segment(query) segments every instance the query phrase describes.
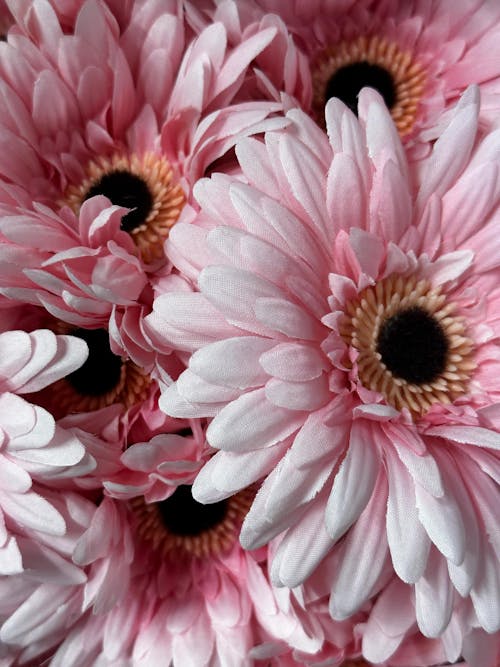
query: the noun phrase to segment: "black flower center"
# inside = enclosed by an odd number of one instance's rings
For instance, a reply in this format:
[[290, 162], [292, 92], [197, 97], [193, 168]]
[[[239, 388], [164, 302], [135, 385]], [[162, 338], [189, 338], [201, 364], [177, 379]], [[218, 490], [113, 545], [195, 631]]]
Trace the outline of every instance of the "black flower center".
[[206, 505], [199, 503], [192, 497], [191, 486], [181, 485], [176, 490], [173, 495], [158, 504], [159, 511], [164, 525], [171, 533], [182, 536], [194, 536], [211, 529], [224, 520], [227, 509], [227, 501], [225, 500], [215, 503]]
[[358, 96], [363, 87], [370, 87], [376, 89], [382, 96], [387, 107], [391, 110], [396, 101], [396, 89], [392, 75], [386, 69], [375, 64], [371, 64], [366, 61], [362, 61], [343, 66], [336, 71], [329, 80], [325, 92], [325, 103], [332, 97], [338, 97], [357, 115]]
[[82, 367], [67, 376], [66, 379], [77, 392], [83, 395], [100, 396], [105, 394], [115, 388], [121, 377], [122, 359], [113, 353], [110, 348], [108, 331], [102, 329], [92, 330], [78, 329], [70, 333], [84, 340], [89, 348], [89, 357]]
[[444, 371], [446, 366], [449, 346], [447, 338], [439, 321], [422, 308], [417, 306], [400, 311], [382, 322], [377, 341], [377, 350], [381, 356], [383, 362], [395, 377], [401, 378], [412, 384], [421, 384], [433, 382]]
[[97, 195], [104, 195], [115, 205], [133, 209], [122, 218], [121, 229], [127, 232], [131, 232], [145, 222], [153, 207], [153, 198], [146, 182], [141, 177], [124, 170], [117, 170], [105, 174], [89, 189], [84, 198], [85, 200]]

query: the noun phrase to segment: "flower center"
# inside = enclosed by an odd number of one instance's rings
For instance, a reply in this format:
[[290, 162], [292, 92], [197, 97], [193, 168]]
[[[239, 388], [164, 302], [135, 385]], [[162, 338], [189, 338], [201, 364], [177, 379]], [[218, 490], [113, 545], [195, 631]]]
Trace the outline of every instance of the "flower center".
[[252, 490], [246, 489], [231, 497], [213, 504], [204, 505], [194, 500], [191, 493], [191, 486], [181, 484], [168, 499], [160, 502], [147, 504], [142, 497], [129, 501], [137, 518], [138, 534], [164, 556], [172, 552], [188, 554], [199, 558], [212, 556], [230, 550], [237, 539], [241, 524], [251, 505], [254, 495]]
[[113, 354], [110, 348], [108, 332], [103, 329], [93, 330], [78, 329], [71, 334], [85, 341], [89, 348], [89, 355], [83, 366], [67, 376], [66, 380], [78, 393], [91, 396], [101, 396], [112, 390], [121, 380], [122, 361], [119, 356]]
[[85, 195], [85, 200], [97, 195], [105, 195], [113, 204], [132, 209], [131, 211], [122, 217], [120, 228], [129, 233], [144, 223], [151, 211], [153, 201], [152, 196], [146, 183], [141, 177], [126, 171], [113, 171], [103, 175], [98, 181], [89, 188]]
[[425, 86], [425, 72], [419, 63], [413, 62], [411, 54], [401, 51], [396, 43], [388, 41], [375, 35], [371, 37], [360, 37], [352, 41], [346, 41], [328, 47], [318, 54], [313, 64], [312, 76], [313, 80], [313, 109], [319, 122], [324, 125], [324, 106], [331, 97], [338, 97], [357, 114], [357, 97], [363, 87], [368, 86], [376, 89], [382, 96], [390, 111], [401, 136], [405, 136], [412, 130], [421, 96]]
[[227, 510], [227, 500], [205, 505], [195, 501], [192, 495], [190, 486], [180, 485], [170, 497], [158, 504], [158, 509], [165, 528], [175, 535], [188, 536], [196, 536], [215, 527], [224, 520]]
[[398, 311], [392, 316], [385, 319], [382, 323], [379, 331], [376, 350], [381, 355], [381, 359], [393, 376], [401, 378], [410, 383], [420, 384], [432, 382], [445, 370], [449, 348], [448, 341], [440, 322], [423, 308], [418, 306], [414, 306], [407, 309]]
[[428, 281], [414, 277], [391, 276], [361, 291], [357, 300], [348, 304], [340, 332], [345, 341], [358, 352], [356, 362], [359, 378], [364, 387], [382, 394], [388, 403], [399, 410], [406, 407], [415, 415], [423, 414], [435, 403], [450, 403], [467, 390], [468, 382], [475, 364], [471, 357], [473, 345], [466, 333], [464, 319], [458, 315], [455, 304], [446, 302], [446, 295], [442, 294], [439, 288], [433, 288]]
[[181, 186], [173, 181], [173, 171], [168, 161], [161, 156], [151, 153], [146, 153], [141, 157], [137, 155], [125, 156], [120, 154], [90, 162], [86, 170], [87, 177], [78, 185], [69, 186], [64, 197], [64, 203], [68, 204], [77, 214], [83, 202], [96, 195], [105, 195], [113, 204], [133, 209], [122, 217], [121, 228], [131, 235], [139, 249], [142, 258], [147, 264], [164, 257], [163, 246], [170, 229], [177, 220], [185, 202], [185, 196]]
[[82, 339], [86, 342], [89, 348], [89, 355], [85, 363], [78, 369], [54, 385], [58, 407], [65, 414], [90, 411], [100, 409], [116, 403], [121, 403], [127, 408], [144, 400], [148, 394], [151, 380], [141, 369], [130, 361], [125, 361], [119, 356], [114, 354], [110, 348], [108, 331], [101, 329], [94, 330], [80, 329], [70, 329], [66, 328], [64, 332]]
[[345, 65], [333, 73], [327, 83], [325, 93], [325, 104], [332, 96], [341, 99], [357, 116], [357, 99], [362, 87], [370, 87], [376, 89], [382, 96], [386, 105], [390, 110], [394, 106], [396, 99], [395, 83], [390, 72], [376, 64], [371, 64], [365, 61]]

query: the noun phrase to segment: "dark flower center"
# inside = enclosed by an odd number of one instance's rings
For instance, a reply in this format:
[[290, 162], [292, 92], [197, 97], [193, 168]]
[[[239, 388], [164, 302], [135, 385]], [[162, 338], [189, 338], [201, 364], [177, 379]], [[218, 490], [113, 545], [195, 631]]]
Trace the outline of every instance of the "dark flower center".
[[66, 379], [77, 392], [83, 395], [100, 396], [105, 394], [115, 388], [121, 377], [122, 359], [113, 353], [110, 348], [108, 331], [102, 329], [92, 330], [78, 329], [70, 333], [84, 340], [89, 348], [89, 357], [82, 367], [67, 376]]
[[349, 64], [339, 68], [331, 77], [327, 84], [325, 94], [325, 103], [332, 97], [338, 97], [357, 115], [358, 96], [363, 87], [370, 87], [376, 89], [382, 96], [387, 107], [391, 110], [396, 101], [396, 88], [392, 75], [384, 68], [375, 64], [371, 64], [366, 61], [362, 61]]
[[131, 232], [145, 222], [152, 209], [153, 203], [153, 197], [145, 181], [136, 175], [124, 170], [117, 170], [105, 174], [92, 186], [85, 195], [85, 200], [97, 195], [104, 195], [115, 205], [133, 209], [122, 218], [121, 229], [127, 232]]
[[228, 501], [224, 500], [216, 503], [206, 505], [199, 503], [192, 497], [191, 486], [181, 485], [176, 490], [173, 495], [158, 504], [158, 508], [164, 525], [171, 533], [182, 536], [194, 536], [211, 529], [223, 521], [226, 515]]
[[381, 356], [383, 362], [395, 377], [401, 378], [412, 384], [423, 384], [433, 382], [446, 368], [449, 346], [447, 338], [439, 321], [418, 305], [398, 312], [384, 321], [380, 328], [377, 341], [377, 351]]

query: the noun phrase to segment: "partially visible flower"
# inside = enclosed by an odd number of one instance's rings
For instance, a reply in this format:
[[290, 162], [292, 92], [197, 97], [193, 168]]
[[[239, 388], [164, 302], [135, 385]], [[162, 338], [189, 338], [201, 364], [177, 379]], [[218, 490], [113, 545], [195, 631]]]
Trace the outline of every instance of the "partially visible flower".
[[[104, 664], [137, 665], [172, 664], [176, 667], [233, 664], [243, 667], [254, 665], [250, 653], [253, 646], [271, 638], [279, 637], [300, 648], [313, 650], [319, 646], [318, 640], [305, 634], [295, 614], [281, 612], [258, 558], [265, 558], [265, 550], [251, 557], [237, 545], [238, 527], [248, 506], [247, 491], [212, 507], [201, 506], [192, 499], [189, 486], [179, 486], [168, 499], [148, 504], [142, 497], [128, 503], [104, 498], [75, 548], [74, 559], [87, 573], [88, 581], [84, 584], [61, 586], [57, 599], [81, 600], [80, 610], [74, 608], [66, 623], [56, 622], [51, 626], [46, 625], [46, 608], [36, 609], [28, 600], [9, 616], [0, 630], [0, 639], [15, 649], [36, 654], [43, 648], [51, 646], [56, 636], [60, 647], [51, 653], [50, 667], [86, 667], [99, 658]], [[46, 587], [40, 586], [37, 592], [39, 600], [46, 603]], [[58, 635], [62, 627], [66, 628], [65, 638]], [[37, 633], [30, 631], [31, 624], [37, 627]]]
[[55, 510], [64, 518], [66, 530], [63, 536], [32, 533], [30, 544], [23, 555], [26, 565], [23, 572], [0, 577], [0, 658], [5, 661], [0, 664], [28, 665], [32, 667], [50, 663], [50, 657], [59, 643], [64, 639], [75, 622], [80, 617], [83, 603], [83, 587], [86, 580], [85, 572], [71, 561], [77, 541], [88, 527], [95, 510], [94, 504], [77, 494], [60, 490], [55, 492], [47, 491], [46, 496]]
[[270, 118], [283, 108], [279, 102], [236, 99], [252, 60], [270, 43], [277, 30], [272, 27], [258, 29], [234, 47], [227, 43], [226, 29], [220, 22], [206, 28], [188, 44], [181, 4], [135, 2], [126, 18], [119, 10], [119, 3], [87, 0], [72, 4], [70, 14], [78, 13], [69, 27], [60, 5], [22, 3], [15, 9], [16, 23], [10, 42], [0, 48], [0, 87], [4, 101], [0, 107], [0, 128], [3, 150], [13, 158], [0, 161], [1, 260], [6, 268], [1, 277], [1, 291], [10, 298], [43, 306], [58, 318], [76, 327], [113, 329], [112, 339], [123, 354], [150, 368], [154, 356], [141, 322], [150, 309], [156, 282], [171, 270], [164, 257], [163, 243], [191, 196], [191, 188], [198, 177], [230, 150], [238, 138], [284, 122], [282, 118]]
[[52, 384], [56, 380], [76, 370], [84, 361], [87, 355], [86, 347], [81, 341], [65, 336], [57, 336], [47, 330], [37, 330], [30, 334], [17, 330], [0, 334], [0, 574], [6, 575], [44, 566], [44, 561], [56, 563], [56, 556], [51, 556], [51, 539], [66, 536], [67, 522], [54, 501], [54, 494], [43, 486], [43, 482], [89, 473], [95, 466], [95, 460], [87, 454], [81, 441], [70, 431], [60, 427], [46, 410], [23, 399], [20, 395], [27, 394]]
[[263, 29], [274, 28], [275, 35], [268, 45], [257, 55], [252, 66], [248, 71], [238, 98], [272, 99], [278, 102], [283, 102], [286, 108], [295, 104], [294, 99], [304, 108], [309, 108], [312, 96], [312, 89], [308, 58], [296, 44], [285, 22], [278, 16], [279, 12], [272, 8], [266, 13], [254, 2], [228, 0], [220, 3], [209, 0], [202, 2], [185, 2], [186, 21], [198, 34], [213, 22], [221, 22], [227, 31], [229, 41], [234, 46], [242, 43], [251, 36], [257, 34]]
[[357, 96], [364, 86], [374, 87], [384, 99], [412, 158], [419, 158], [429, 152], [432, 140], [437, 137], [447, 114], [469, 84], [480, 84], [482, 99], [480, 119], [490, 129], [497, 121], [500, 104], [500, 62], [496, 55], [500, 32], [500, 6], [493, 0], [461, 0], [455, 4], [451, 14], [448, 5], [440, 0], [417, 0], [380, 2], [376, 0], [293, 0], [286, 2], [271, 0], [243, 0], [239, 5], [241, 14], [251, 13], [255, 21], [255, 7], [260, 7], [261, 17], [272, 11], [282, 18], [302, 54], [306, 56], [312, 84], [312, 105], [303, 107], [324, 127], [324, 106], [332, 96], [340, 97], [355, 113], [357, 109]]
[[201, 209], [198, 224], [177, 226], [167, 244], [169, 256], [200, 292], [159, 295], [148, 323], [156, 338], [192, 353], [187, 370], [164, 391], [159, 405], [170, 415], [187, 418], [213, 417], [206, 434], [209, 444], [220, 451], [206, 463], [192, 487], [197, 500], [214, 503], [257, 481], [264, 480], [242, 527], [241, 543], [253, 549], [284, 533], [271, 567], [275, 583], [293, 587], [306, 579], [333, 547], [340, 561], [332, 576], [331, 615], [341, 621], [356, 612], [375, 591], [391, 560], [398, 576], [415, 587], [418, 626], [432, 638], [444, 633], [453, 612], [453, 588], [472, 601], [480, 626], [492, 634], [500, 627], [498, 543], [494, 511], [500, 477], [498, 403], [498, 239], [497, 228], [500, 194], [497, 182], [498, 131], [476, 144], [478, 96], [473, 88], [464, 95], [424, 166], [414, 195], [403, 147], [385, 106], [374, 90], [361, 92], [359, 120], [337, 99], [327, 105], [328, 139], [303, 112], [288, 112], [293, 125], [265, 135], [265, 143], [249, 139], [238, 146], [237, 155], [248, 184], [223, 176], [199, 182], [196, 192]]

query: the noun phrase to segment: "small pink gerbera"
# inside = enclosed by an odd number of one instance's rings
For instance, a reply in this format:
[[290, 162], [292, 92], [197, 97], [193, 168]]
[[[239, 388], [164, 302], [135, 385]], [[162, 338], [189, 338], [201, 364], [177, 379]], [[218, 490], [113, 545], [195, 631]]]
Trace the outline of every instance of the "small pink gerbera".
[[259, 480], [264, 480], [242, 527], [241, 542], [247, 548], [256, 548], [285, 530], [273, 562], [273, 581], [292, 587], [305, 580], [334, 545], [339, 564], [331, 578], [331, 614], [340, 620], [351, 615], [375, 592], [391, 560], [399, 578], [415, 585], [418, 623], [427, 636], [438, 636], [448, 625], [453, 607], [452, 588], [472, 601], [480, 626], [492, 634], [500, 625], [497, 522], [494, 518], [499, 476], [498, 305], [499, 256], [497, 226], [500, 197], [496, 176], [500, 136], [495, 131], [476, 144], [479, 98], [474, 88], [465, 93], [423, 167], [414, 196], [402, 143], [382, 100], [374, 91], [364, 90], [360, 96], [359, 121], [338, 99], [329, 101], [326, 112], [328, 138], [302, 111], [289, 112], [290, 128], [265, 134], [265, 142], [246, 140], [236, 150], [247, 184], [224, 176], [201, 181], [195, 190], [201, 209], [198, 225], [178, 225], [168, 242], [169, 256], [190, 277], [198, 280], [199, 292], [159, 296], [147, 321], [156, 337], [193, 353], [187, 370], [162, 395], [161, 408], [177, 417], [213, 417], [206, 434], [209, 444], [220, 450], [203, 468], [192, 489], [197, 500], [218, 501]]
[[[161, 501], [148, 503], [142, 495], [126, 503], [106, 497], [95, 511], [92, 520], [76, 545], [74, 559], [87, 573], [87, 583], [61, 586], [58, 598], [81, 599], [81, 604], [66, 623], [60, 619], [49, 625], [43, 601], [52, 612], [53, 606], [47, 598], [48, 590], [40, 586], [37, 599], [29, 598], [6, 618], [0, 630], [0, 639], [14, 651], [31, 649], [33, 656], [52, 645], [49, 664], [53, 667], [86, 667], [99, 658], [112, 664], [143, 665], [172, 665], [176, 667], [215, 667], [222, 664], [252, 667], [254, 663], [251, 657], [251, 647], [277, 637], [303, 650], [317, 651], [322, 641], [306, 635], [293, 611], [281, 611], [260, 561], [266, 554], [266, 549], [253, 556], [239, 548], [236, 533], [250, 502], [251, 491], [246, 491], [213, 506], [199, 505], [191, 496], [190, 486], [181, 485]], [[61, 626], [66, 628], [66, 637], [59, 637]], [[57, 637], [59, 648], [49, 641]], [[31, 627], [39, 627], [35, 638]]]
[[496, 56], [500, 33], [500, 7], [495, 0], [460, 0], [454, 3], [452, 12], [448, 3], [438, 0], [383, 1], [376, 0], [293, 0], [284, 3], [280, 0], [243, 0], [239, 3], [241, 16], [251, 16], [256, 21], [255, 8], [260, 7], [261, 17], [273, 12], [280, 16], [293, 36], [297, 46], [307, 58], [312, 82], [312, 104], [304, 109], [310, 111], [319, 123], [324, 127], [324, 106], [332, 95], [341, 99], [356, 113], [358, 94], [363, 87], [371, 86], [380, 92], [412, 157], [420, 157], [429, 151], [431, 140], [437, 137], [437, 126], [442, 125], [445, 111], [449, 111], [465, 88], [472, 83], [480, 84], [482, 97], [481, 120], [488, 125], [496, 124], [500, 105], [500, 60]]
[[0, 131], [3, 155], [11, 156], [0, 160], [1, 259], [6, 268], [1, 277], [1, 291], [12, 299], [42, 305], [57, 318], [81, 328], [109, 328], [115, 351], [149, 367], [154, 356], [142, 327], [143, 316], [149, 312], [158, 281], [163, 288], [170, 269], [163, 252], [163, 242], [191, 198], [192, 186], [211, 164], [228, 152], [238, 137], [261, 131], [268, 122], [282, 124], [284, 119], [268, 119], [282, 107], [273, 101], [243, 99], [233, 104], [253, 59], [269, 44], [277, 30], [271, 26], [258, 29], [234, 47], [228, 44], [226, 30], [220, 22], [209, 26], [189, 42], [181, 3], [136, 2], [121, 13], [118, 3], [90, 0], [70, 4], [69, 15], [55, 2], [20, 3], [13, 9], [16, 21], [7, 43], [0, 45]]

